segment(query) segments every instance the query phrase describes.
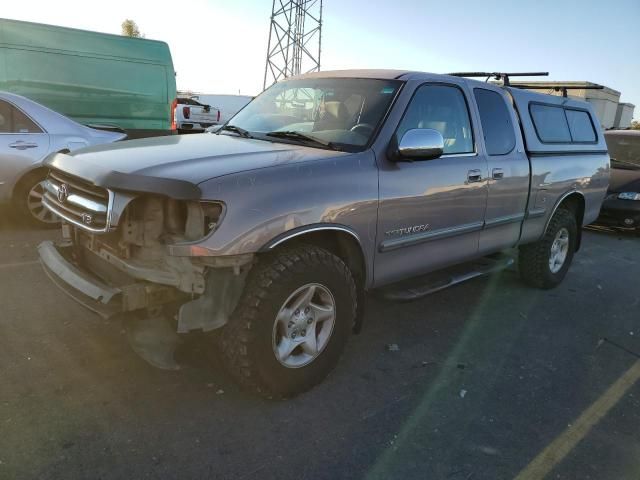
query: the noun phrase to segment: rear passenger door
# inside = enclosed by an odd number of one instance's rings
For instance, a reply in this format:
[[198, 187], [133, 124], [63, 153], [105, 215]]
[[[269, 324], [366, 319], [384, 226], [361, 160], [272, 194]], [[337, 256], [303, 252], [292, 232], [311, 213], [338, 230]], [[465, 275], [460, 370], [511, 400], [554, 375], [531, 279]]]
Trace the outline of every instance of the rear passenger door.
[[379, 207], [377, 233], [378, 251], [376, 255], [375, 274], [376, 283], [380, 285], [464, 261], [477, 256], [479, 235], [483, 225], [487, 193], [485, 183], [487, 167], [486, 158], [477, 151], [476, 141], [477, 135], [469, 106], [473, 101], [466, 96], [471, 92], [462, 84], [425, 83], [416, 88], [394, 134], [398, 140], [410, 129], [436, 129], [444, 137], [444, 154], [439, 158], [421, 161], [393, 161], [384, 157], [379, 164]]
[[0, 174], [8, 178], [0, 178], [0, 182], [5, 181], [9, 184], [12, 179], [7, 177], [18, 175], [27, 170], [34, 164], [39, 162], [48, 154], [49, 144], [49, 137], [32, 119], [14, 105], [0, 98]]
[[474, 88], [474, 95], [479, 113], [481, 126], [488, 163], [489, 174], [487, 180], [488, 194], [484, 228], [480, 235], [479, 250], [482, 255], [515, 246], [519, 239], [528, 199], [530, 166], [519, 130], [515, 111], [508, 103], [508, 98], [502, 89]]

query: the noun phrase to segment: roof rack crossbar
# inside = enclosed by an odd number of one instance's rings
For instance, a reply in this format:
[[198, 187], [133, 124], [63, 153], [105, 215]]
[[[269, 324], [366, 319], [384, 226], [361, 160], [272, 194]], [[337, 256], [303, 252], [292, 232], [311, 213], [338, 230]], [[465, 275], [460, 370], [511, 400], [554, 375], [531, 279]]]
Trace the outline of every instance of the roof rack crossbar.
[[601, 85], [585, 85], [581, 86], [577, 85], [547, 85], [541, 84], [537, 85], [533, 84], [510, 84], [511, 87], [524, 89], [528, 89], [547, 90], [551, 89], [557, 92], [561, 91], [563, 95], [562, 96], [566, 98], [568, 97], [568, 90], [601, 90], [605, 87]]
[[496, 80], [502, 80], [504, 85], [506, 86], [510, 85], [509, 78], [519, 76], [548, 76], [550, 72], [455, 72], [448, 74], [452, 76], [465, 77], [486, 77], [487, 81], [491, 78], [493, 78]]

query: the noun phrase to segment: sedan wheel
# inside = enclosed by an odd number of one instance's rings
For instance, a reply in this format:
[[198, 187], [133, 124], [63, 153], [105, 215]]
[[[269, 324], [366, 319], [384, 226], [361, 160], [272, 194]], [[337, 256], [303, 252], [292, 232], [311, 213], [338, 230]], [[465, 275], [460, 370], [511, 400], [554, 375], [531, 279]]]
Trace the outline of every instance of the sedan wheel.
[[37, 182], [28, 192], [26, 202], [28, 211], [35, 221], [45, 224], [52, 225], [58, 224], [60, 221], [59, 217], [46, 208], [43, 204], [42, 201], [44, 193], [44, 188], [42, 182]]

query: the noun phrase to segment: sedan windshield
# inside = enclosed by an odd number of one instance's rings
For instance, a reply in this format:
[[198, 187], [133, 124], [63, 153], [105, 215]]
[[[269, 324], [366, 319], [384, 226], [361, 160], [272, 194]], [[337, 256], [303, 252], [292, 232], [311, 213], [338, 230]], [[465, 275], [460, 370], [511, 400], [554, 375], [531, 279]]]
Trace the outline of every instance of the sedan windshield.
[[[322, 79], [312, 78], [279, 82], [266, 90], [229, 121], [228, 125], [248, 132], [252, 137], [272, 141], [298, 143], [320, 148], [333, 148], [355, 151], [363, 149], [370, 141], [386, 113], [402, 82], [391, 80], [340, 78]], [[233, 132], [232, 128], [220, 131], [228, 131]]]

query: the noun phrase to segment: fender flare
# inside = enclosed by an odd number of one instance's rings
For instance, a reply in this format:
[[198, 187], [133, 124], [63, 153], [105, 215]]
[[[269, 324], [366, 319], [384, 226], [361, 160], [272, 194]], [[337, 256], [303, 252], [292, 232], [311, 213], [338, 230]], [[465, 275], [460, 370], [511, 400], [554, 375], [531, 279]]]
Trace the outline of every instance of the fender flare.
[[[547, 219], [544, 230], [541, 236], [541, 238], [546, 234], [551, 220], [555, 214], [559, 207], [569, 196], [578, 194], [577, 195], [582, 198], [582, 200], [586, 207], [586, 199], [583, 193], [580, 191], [574, 189], [567, 192], [560, 196], [555, 205], [551, 213]], [[578, 226], [578, 236], [576, 244], [576, 252], [580, 248], [582, 236], [582, 226], [583, 228], [582, 221]]]
[[338, 231], [346, 233], [352, 236], [356, 241], [364, 253], [361, 241], [357, 233], [350, 228], [340, 224], [320, 223], [302, 226], [289, 230], [276, 236], [261, 247], [258, 251], [263, 252], [269, 251], [281, 244], [293, 238], [309, 233], [321, 231]]

